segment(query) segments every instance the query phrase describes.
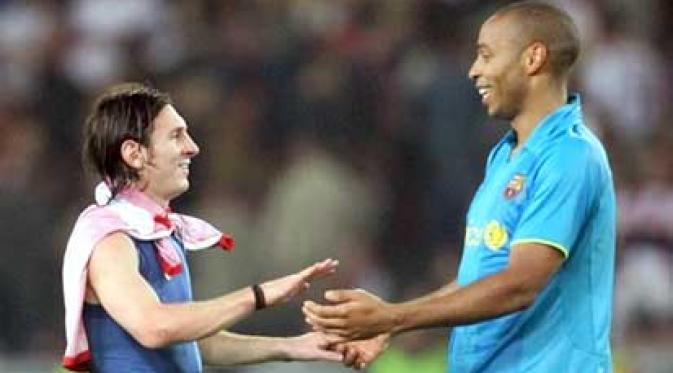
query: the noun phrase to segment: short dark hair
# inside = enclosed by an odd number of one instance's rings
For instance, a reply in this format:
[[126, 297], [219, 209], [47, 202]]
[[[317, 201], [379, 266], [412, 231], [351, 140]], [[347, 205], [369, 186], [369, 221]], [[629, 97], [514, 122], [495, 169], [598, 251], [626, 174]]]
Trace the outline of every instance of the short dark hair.
[[535, 1], [523, 1], [510, 4], [498, 10], [494, 16], [512, 15], [516, 17], [517, 25], [522, 28], [522, 36], [526, 38], [526, 43], [537, 41], [541, 42], [548, 48], [550, 55], [549, 62], [553, 73], [557, 76], [563, 76], [570, 72], [580, 53], [580, 39], [578, 30], [576, 25], [568, 13], [561, 9], [549, 4]]
[[82, 155], [84, 164], [95, 170], [102, 180], [108, 183], [113, 196], [139, 178], [138, 172], [123, 161], [121, 154], [121, 146], [124, 141], [131, 139], [144, 146], [149, 147], [154, 120], [165, 106], [173, 103], [166, 93], [148, 85], [139, 83], [123, 83], [109, 88], [97, 98], [85, 122]]

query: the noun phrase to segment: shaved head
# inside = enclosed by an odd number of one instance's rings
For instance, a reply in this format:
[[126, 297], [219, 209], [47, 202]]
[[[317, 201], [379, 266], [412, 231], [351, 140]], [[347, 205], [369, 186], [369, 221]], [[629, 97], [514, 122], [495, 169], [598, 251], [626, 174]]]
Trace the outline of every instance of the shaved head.
[[511, 4], [498, 10], [488, 21], [505, 20], [511, 21], [516, 30], [517, 38], [522, 49], [535, 42], [543, 43], [549, 52], [549, 64], [552, 74], [559, 76], [564, 76], [568, 74], [578, 57], [580, 49], [580, 42], [578, 30], [571, 17], [564, 11], [551, 5], [538, 2], [525, 1]]

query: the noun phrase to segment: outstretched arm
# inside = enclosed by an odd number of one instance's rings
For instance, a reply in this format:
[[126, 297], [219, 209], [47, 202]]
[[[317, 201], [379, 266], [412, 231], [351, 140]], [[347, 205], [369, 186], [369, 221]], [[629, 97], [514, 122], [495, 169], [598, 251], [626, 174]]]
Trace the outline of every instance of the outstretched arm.
[[[343, 356], [343, 365], [357, 369], [364, 369], [371, 363], [378, 358], [378, 356], [386, 350], [389, 345], [391, 334], [387, 333], [383, 333], [366, 339], [349, 341], [340, 341], [333, 344], [330, 348], [342, 354]], [[435, 291], [417, 299], [418, 303], [432, 300], [439, 298], [456, 291], [459, 287], [456, 281], [452, 281]]]
[[292, 337], [274, 337], [243, 335], [225, 331], [221, 331], [216, 334], [198, 341], [204, 363], [208, 365], [217, 365], [221, 366], [257, 363], [272, 361], [301, 361], [320, 360], [338, 362], [342, 361], [342, 353], [327, 350], [330, 343], [329, 338], [321, 333], [309, 333]]
[[[132, 335], [139, 343], [149, 348], [158, 348], [177, 342], [201, 339], [233, 324], [252, 312], [255, 306], [254, 295], [250, 288], [241, 289], [220, 297], [204, 301], [167, 304], [161, 303], [155, 292], [138, 271], [138, 259], [136, 250], [130, 238], [122, 233], [115, 233], [105, 238], [97, 244], [89, 262], [88, 281], [94, 296], [116, 322]], [[329, 259], [308, 267], [300, 272], [261, 284], [268, 305], [275, 305], [304, 290], [311, 280], [334, 272], [337, 262]]]
[[510, 258], [510, 264], [505, 270], [477, 281], [467, 286], [455, 289], [447, 288], [442, 292], [400, 304], [388, 303], [362, 290], [327, 291], [326, 298], [332, 305], [320, 305], [309, 301], [305, 303], [304, 310], [308, 321], [317, 330], [351, 339], [362, 339], [382, 333], [396, 333], [408, 330], [436, 326], [451, 326], [471, 323], [499, 316], [523, 309], [532, 303], [540, 290], [544, 287], [563, 261], [563, 255], [556, 249], [543, 244], [533, 243], [514, 245]]

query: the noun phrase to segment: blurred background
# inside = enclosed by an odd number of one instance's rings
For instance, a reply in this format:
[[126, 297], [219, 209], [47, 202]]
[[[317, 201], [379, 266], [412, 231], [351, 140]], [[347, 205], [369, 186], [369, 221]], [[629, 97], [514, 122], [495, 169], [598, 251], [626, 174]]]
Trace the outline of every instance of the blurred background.
[[[306, 296], [318, 300], [326, 287], [363, 287], [395, 302], [431, 291], [454, 277], [462, 245], [464, 212], [481, 177], [488, 149], [508, 127], [487, 118], [467, 74], [479, 26], [492, 10], [508, 1], [430, 0], [98, 0], [22, 1], [0, 0], [0, 238], [4, 253], [0, 268], [0, 372], [56, 371], [65, 344], [60, 269], [67, 236], [79, 212], [93, 200], [94, 177], [86, 175], [79, 159], [81, 125], [94, 97], [110, 84], [131, 80], [150, 83], [170, 93], [202, 151], [192, 166], [192, 190], [176, 201], [173, 209], [205, 218], [235, 236], [239, 245], [233, 253], [215, 251], [190, 256], [197, 297], [203, 299], [293, 271], [325, 256], [341, 259], [337, 275], [314, 286]], [[620, 205], [618, 261], [613, 336], [618, 372], [673, 372], [673, 182], [672, 35], [673, 3], [665, 0], [553, 0], [572, 14], [581, 30], [584, 50], [573, 77], [573, 89], [582, 92], [587, 122], [603, 140], [611, 158]], [[414, 332], [395, 339], [388, 353], [370, 368], [369, 372], [444, 372], [446, 368], [447, 330]], [[253, 334], [294, 335], [306, 330], [298, 301], [257, 313], [234, 329]], [[346, 372], [337, 365], [284, 363], [218, 370], [224, 372]]]

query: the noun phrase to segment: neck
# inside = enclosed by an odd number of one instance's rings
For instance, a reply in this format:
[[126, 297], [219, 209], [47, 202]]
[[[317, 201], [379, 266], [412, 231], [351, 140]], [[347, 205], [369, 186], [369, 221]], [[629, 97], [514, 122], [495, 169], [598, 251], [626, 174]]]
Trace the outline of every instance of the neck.
[[531, 89], [530, 93], [525, 101], [521, 111], [511, 122], [512, 128], [516, 131], [517, 138], [516, 151], [523, 145], [542, 119], [566, 103], [567, 99], [567, 88], [565, 83], [559, 83], [555, 84], [547, 82], [539, 85], [538, 89]]
[[168, 209], [169, 207], [169, 200], [162, 198], [159, 197], [155, 195], [145, 192], [145, 193], [149, 198], [155, 202], [164, 209]]
[[159, 196], [148, 188], [145, 184], [145, 186], [134, 184], [131, 188], [135, 190], [140, 196], [136, 197], [142, 199], [151, 201], [163, 209], [168, 209], [170, 200]]

